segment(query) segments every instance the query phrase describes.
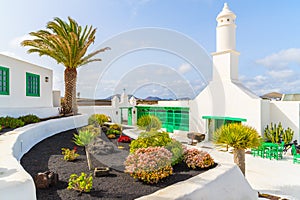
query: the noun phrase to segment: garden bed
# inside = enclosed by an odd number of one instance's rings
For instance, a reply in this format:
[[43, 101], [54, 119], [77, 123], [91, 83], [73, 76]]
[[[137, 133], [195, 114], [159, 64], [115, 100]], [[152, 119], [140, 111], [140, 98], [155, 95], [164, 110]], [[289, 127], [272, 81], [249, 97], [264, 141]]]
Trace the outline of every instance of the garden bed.
[[[37, 189], [37, 199], [50, 200], [63, 199], [134, 199], [149, 194], [173, 184], [177, 182], [182, 181], [206, 171], [207, 170], [191, 170], [184, 165], [177, 165], [174, 169], [174, 174], [155, 185], [148, 185], [134, 179], [127, 174], [113, 169], [111, 170], [109, 175], [104, 177], [97, 177], [93, 179], [93, 190], [89, 193], [84, 193], [80, 195], [78, 192], [66, 189], [70, 175], [73, 173], [79, 174], [83, 172], [92, 174], [93, 172], [88, 170], [85, 154], [83, 148], [78, 147], [78, 152], [80, 156], [78, 160], [74, 162], [67, 162], [63, 160], [63, 155], [61, 155], [61, 147], [73, 148], [74, 144], [72, 141], [74, 130], [70, 130], [51, 137], [37, 144], [21, 159], [21, 163], [24, 168], [31, 176], [35, 176], [39, 172], [43, 172], [49, 170], [56, 172], [59, 176], [59, 183], [55, 186], [48, 189]], [[101, 162], [92, 157], [93, 167], [99, 167], [104, 166]]]

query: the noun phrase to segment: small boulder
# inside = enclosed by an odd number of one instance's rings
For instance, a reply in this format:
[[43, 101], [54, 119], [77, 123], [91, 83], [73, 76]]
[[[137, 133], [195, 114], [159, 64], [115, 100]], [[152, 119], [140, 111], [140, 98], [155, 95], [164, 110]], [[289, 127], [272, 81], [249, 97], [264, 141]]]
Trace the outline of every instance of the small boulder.
[[41, 189], [45, 189], [50, 187], [51, 186], [55, 186], [58, 182], [58, 174], [51, 171], [47, 171], [45, 172], [39, 173], [34, 177], [34, 181], [36, 186], [36, 188]]

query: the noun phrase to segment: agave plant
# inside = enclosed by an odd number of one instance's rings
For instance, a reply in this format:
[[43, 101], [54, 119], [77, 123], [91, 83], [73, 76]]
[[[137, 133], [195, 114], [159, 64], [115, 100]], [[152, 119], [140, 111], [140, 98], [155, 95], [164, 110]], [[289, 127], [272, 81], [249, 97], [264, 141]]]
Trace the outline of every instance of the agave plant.
[[79, 146], [83, 146], [85, 149], [88, 165], [89, 170], [93, 169], [92, 168], [92, 163], [90, 157], [90, 155], [88, 151], [87, 146], [95, 137], [95, 135], [91, 132], [87, 130], [80, 130], [78, 135], [76, 134], [74, 134], [74, 136], [73, 140], [75, 144]]
[[234, 161], [239, 167], [244, 175], [245, 175], [245, 149], [250, 148], [254, 148], [260, 146], [261, 142], [261, 138], [256, 130], [252, 127], [236, 123], [232, 123], [230, 124], [226, 124], [221, 127], [214, 133], [213, 137], [213, 141], [217, 144], [225, 144], [230, 146], [234, 148], [233, 152], [234, 156]]

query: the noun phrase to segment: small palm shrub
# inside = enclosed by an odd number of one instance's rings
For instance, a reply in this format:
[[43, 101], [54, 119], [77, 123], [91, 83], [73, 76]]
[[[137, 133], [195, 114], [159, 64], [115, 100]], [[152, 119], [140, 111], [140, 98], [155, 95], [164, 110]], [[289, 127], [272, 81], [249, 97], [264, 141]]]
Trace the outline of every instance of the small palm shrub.
[[82, 172], [80, 176], [79, 176], [76, 174], [71, 174], [69, 180], [67, 189], [71, 190], [71, 189], [81, 192], [79, 193], [86, 192], [90, 192], [92, 188], [93, 180], [93, 179], [92, 175], [86, 176], [88, 175]]
[[28, 124], [40, 122], [40, 118], [35, 115], [31, 114], [23, 116], [20, 116], [18, 119], [24, 122], [26, 126], [27, 123]]
[[130, 145], [130, 153], [132, 153], [136, 151], [136, 150], [140, 148], [155, 147], [160, 147], [165, 146], [171, 142], [172, 140], [167, 132], [163, 132], [154, 131], [150, 132], [147, 132], [141, 133], [137, 139], [132, 141]]
[[184, 149], [182, 144], [178, 141], [174, 139], [172, 139], [171, 142], [166, 145], [165, 148], [169, 150], [172, 154], [172, 166], [176, 165], [177, 164], [182, 162], [184, 153]]
[[76, 154], [77, 150], [75, 146], [72, 150], [68, 148], [64, 148], [60, 149], [62, 150], [62, 155], [64, 155], [64, 160], [68, 161], [72, 161], [76, 160], [79, 155], [77, 152]]
[[161, 129], [162, 124], [158, 117], [151, 115], [145, 115], [141, 116], [137, 121], [137, 124], [140, 129], [148, 131], [155, 130], [153, 131]]
[[146, 183], [153, 184], [166, 177], [167, 177], [173, 173], [173, 169], [171, 165], [172, 159], [172, 153], [168, 150], [163, 147], [151, 147], [147, 148], [141, 148], [136, 151], [132, 154], [129, 155], [124, 163], [125, 167], [125, 173], [129, 173], [133, 178], [138, 179]]
[[213, 165], [214, 165], [214, 161], [211, 156], [207, 152], [198, 150], [199, 149], [193, 148], [191, 149], [189, 149], [185, 150], [183, 159], [185, 163], [186, 163], [188, 167], [193, 169], [200, 168], [207, 168]]
[[6, 128], [15, 128], [24, 126], [26, 124], [23, 121], [12, 117], [7, 116], [5, 117], [0, 117], [0, 126], [2, 126]]
[[221, 126], [216, 132], [215, 130], [213, 137], [214, 143], [219, 144], [225, 144], [230, 146], [233, 147], [234, 163], [236, 163], [239, 167], [244, 175], [245, 175], [245, 149], [250, 148], [255, 148], [261, 145], [261, 138], [256, 130], [252, 127], [245, 125], [244, 125], [237, 123], [232, 123]]
[[109, 121], [109, 117], [104, 114], [94, 114], [90, 116], [88, 120], [88, 123], [89, 125], [102, 126], [104, 123]]
[[88, 165], [89, 170], [91, 170], [92, 166], [92, 162], [91, 161], [89, 152], [87, 148], [88, 144], [95, 138], [95, 136], [92, 132], [85, 130], [87, 131], [80, 130], [78, 135], [76, 134], [74, 134], [74, 136], [73, 140], [75, 144], [79, 146], [83, 146], [85, 149]]

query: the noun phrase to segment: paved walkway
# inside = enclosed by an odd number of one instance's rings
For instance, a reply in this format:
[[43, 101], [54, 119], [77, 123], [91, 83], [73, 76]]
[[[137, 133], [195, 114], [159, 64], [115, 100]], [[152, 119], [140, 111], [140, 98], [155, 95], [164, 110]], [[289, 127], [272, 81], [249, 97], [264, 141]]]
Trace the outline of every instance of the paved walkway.
[[[282, 160], [273, 160], [265, 159], [258, 157], [254, 157], [250, 154], [246, 154], [246, 178], [250, 184], [253, 188], [261, 193], [273, 194], [278, 196], [283, 197], [290, 199], [300, 199], [300, 164], [293, 164], [292, 157], [289, 152], [285, 155], [284, 155]], [[211, 143], [200, 143], [196, 146], [210, 153], [217, 163], [233, 163], [233, 156], [231, 153], [223, 151], [225, 149], [218, 149]]]

